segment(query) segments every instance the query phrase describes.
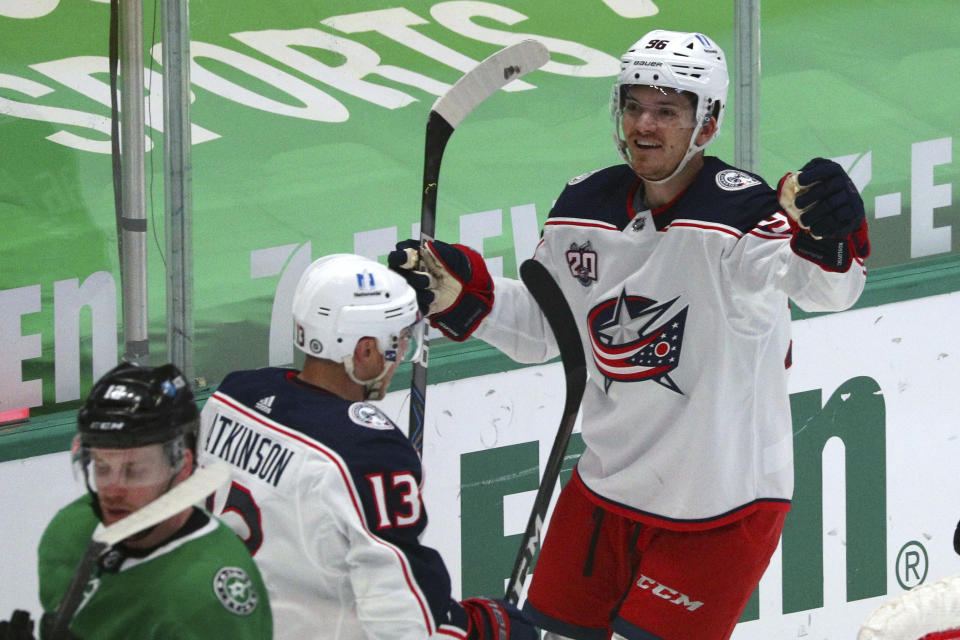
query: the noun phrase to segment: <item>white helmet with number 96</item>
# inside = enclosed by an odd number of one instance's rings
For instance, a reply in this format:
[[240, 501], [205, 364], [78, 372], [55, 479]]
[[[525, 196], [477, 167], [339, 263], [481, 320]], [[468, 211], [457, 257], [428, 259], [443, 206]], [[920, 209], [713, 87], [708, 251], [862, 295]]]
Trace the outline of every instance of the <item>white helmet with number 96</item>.
[[[655, 30], [643, 35], [621, 58], [620, 71], [612, 89], [610, 108], [614, 124], [614, 137], [618, 152], [625, 161], [630, 162], [628, 146], [622, 135], [621, 128], [625, 93], [630, 86], [641, 85], [692, 93], [696, 96], [695, 127], [692, 132], [686, 154], [670, 177], [655, 182], [663, 182], [677, 174], [694, 154], [702, 150], [716, 138], [721, 125], [726, 104], [729, 79], [724, 53], [719, 46], [703, 34]], [[717, 129], [713, 136], [702, 145], [696, 145], [695, 141], [701, 129], [712, 117], [717, 119]]]

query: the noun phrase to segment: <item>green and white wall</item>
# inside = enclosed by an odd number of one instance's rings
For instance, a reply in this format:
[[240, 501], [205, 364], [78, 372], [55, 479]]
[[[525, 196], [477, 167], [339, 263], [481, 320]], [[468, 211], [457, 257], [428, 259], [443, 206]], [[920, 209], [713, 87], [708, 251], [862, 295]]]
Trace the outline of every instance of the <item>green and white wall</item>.
[[[447, 147], [439, 193], [437, 236], [480, 248], [493, 272], [515, 277], [518, 263], [530, 255], [553, 200], [568, 178], [618, 161], [610, 137], [607, 99], [619, 54], [650, 28], [700, 30], [715, 38], [733, 60], [733, 2], [610, 0], [423, 1], [419, 0], [203, 0], [190, 6], [192, 103], [196, 375], [203, 378], [202, 398], [232, 369], [292, 363], [287, 306], [299, 273], [312, 259], [331, 252], [356, 252], [382, 259], [396, 240], [415, 235], [419, 215], [424, 123], [431, 103], [472, 64], [508, 43], [533, 35], [551, 49], [551, 63], [485, 103], [462, 124]], [[960, 225], [957, 97], [960, 93], [960, 22], [955, 1], [838, 0], [812, 4], [767, 0], [762, 5], [762, 71], [759, 172], [771, 182], [817, 155], [844, 163], [865, 198], [873, 245], [866, 293], [854, 311], [815, 317], [796, 315], [792, 388], [798, 487], [783, 543], [734, 637], [739, 640], [801, 637], [850, 638], [871, 609], [910, 586], [960, 571], [950, 540], [960, 511], [960, 414], [952, 389], [960, 387], [960, 340], [952, 328], [960, 307]], [[0, 432], [0, 494], [6, 518], [0, 519], [0, 618], [16, 606], [36, 609], [35, 549], [43, 525], [80, 487], [70, 478], [68, 449], [77, 402], [119, 355], [120, 293], [110, 162], [107, 50], [109, 4], [98, 0], [0, 0], [0, 411], [30, 407], [32, 422]], [[560, 365], [520, 368], [478, 341], [437, 344], [431, 364], [425, 456], [431, 544], [442, 550], [462, 596], [502, 591], [559, 416]], [[146, 3], [147, 160], [148, 217], [158, 239], [149, 248], [151, 362], [165, 360], [161, 66], [154, 3]], [[405, 371], [383, 404], [401, 425], [406, 422]], [[731, 108], [712, 153], [732, 161], [735, 118]]]

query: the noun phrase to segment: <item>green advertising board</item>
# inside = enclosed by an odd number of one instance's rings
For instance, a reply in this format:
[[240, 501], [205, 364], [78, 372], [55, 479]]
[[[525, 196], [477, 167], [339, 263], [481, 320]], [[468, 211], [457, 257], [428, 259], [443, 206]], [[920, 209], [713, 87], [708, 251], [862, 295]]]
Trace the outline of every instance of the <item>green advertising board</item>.
[[[619, 161], [611, 139], [608, 99], [619, 54], [651, 28], [703, 31], [715, 39], [733, 61], [734, 2], [573, 0], [449, 1], [385, 0], [205, 0], [190, 4], [195, 373], [215, 385], [229, 370], [293, 362], [284, 304], [302, 268], [322, 254], [351, 251], [382, 259], [395, 241], [417, 234], [424, 127], [430, 106], [466, 69], [503, 46], [533, 36], [549, 47], [552, 61], [481, 105], [458, 129], [447, 147], [439, 192], [437, 237], [480, 248], [492, 271], [515, 278], [519, 261], [531, 254], [542, 223], [566, 179]], [[108, 60], [109, 4], [102, 0], [0, 0], [0, 406], [0, 411], [28, 406], [35, 415], [71, 409], [103, 368], [118, 358], [120, 286], [111, 166]], [[960, 94], [960, 28], [954, 0], [907, 4], [890, 0], [843, 0], [813, 4], [768, 0], [763, 3], [759, 172], [771, 183], [816, 155], [841, 160], [864, 195], [873, 242], [870, 273], [896, 274], [919, 265], [952, 263], [958, 240], [953, 137], [960, 132], [954, 97]], [[146, 171], [151, 362], [166, 356], [162, 87], [160, 3], [145, 3]], [[732, 162], [735, 119], [731, 108], [712, 153]], [[480, 348], [469, 343], [449, 349], [468, 354]]]

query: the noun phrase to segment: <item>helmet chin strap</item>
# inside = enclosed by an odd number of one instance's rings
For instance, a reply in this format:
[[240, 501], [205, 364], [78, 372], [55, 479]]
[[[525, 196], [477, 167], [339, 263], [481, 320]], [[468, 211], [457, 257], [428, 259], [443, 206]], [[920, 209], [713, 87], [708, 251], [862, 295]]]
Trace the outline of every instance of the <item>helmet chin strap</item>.
[[692, 132], [688, 148], [684, 156], [673, 171], [667, 177], [657, 180], [649, 179], [645, 177], [641, 176], [645, 182], [652, 184], [662, 184], [672, 179], [682, 171], [692, 157], [698, 152], [704, 149], [707, 145], [698, 146], [693, 143], [702, 128], [702, 124], [699, 122]]
[[349, 378], [354, 382], [364, 387], [365, 391], [364, 400], [382, 400], [386, 393], [383, 383], [383, 378], [387, 375], [389, 368], [388, 364], [385, 359], [382, 371], [376, 376], [367, 380], [361, 380], [355, 375], [354, 368], [353, 355], [346, 356], [343, 362], [345, 370]]
[[[713, 139], [713, 136], [702, 145], [696, 145], [694, 142], [703, 127], [702, 121], [692, 131], [688, 148], [684, 156], [673, 171], [666, 177], [661, 179], [655, 180], [640, 176], [646, 183], [653, 184], [662, 184], [672, 179], [682, 171], [693, 156], [707, 147]], [[622, 154], [629, 164], [631, 162], [628, 146], [624, 141]]]
[[[709, 113], [703, 121], [699, 121], [694, 128], [689, 139], [687, 151], [684, 156], [672, 172], [665, 178], [655, 180], [640, 176], [645, 182], [652, 184], [661, 184], [670, 180], [680, 173], [695, 154], [705, 149], [716, 137], [716, 133], [702, 145], [696, 145], [695, 141], [704, 125], [710, 119]], [[615, 129], [612, 135], [614, 139], [617, 150], [624, 161], [632, 165], [632, 159], [628, 142], [620, 134], [622, 119], [622, 111], [618, 110], [615, 116]]]

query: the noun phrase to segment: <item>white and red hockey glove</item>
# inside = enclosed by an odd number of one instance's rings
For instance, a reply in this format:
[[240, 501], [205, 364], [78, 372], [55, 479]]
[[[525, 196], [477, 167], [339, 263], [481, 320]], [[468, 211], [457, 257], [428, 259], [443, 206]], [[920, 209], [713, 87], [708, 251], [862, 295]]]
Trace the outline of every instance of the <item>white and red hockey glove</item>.
[[494, 298], [493, 283], [482, 256], [467, 246], [434, 241], [426, 243], [422, 249], [416, 239], [399, 242], [388, 257], [388, 267], [402, 275], [416, 292], [421, 312], [428, 316], [431, 325], [441, 330], [444, 335], [456, 341], [466, 340], [491, 310]]
[[460, 603], [468, 615], [469, 623], [467, 634], [467, 640], [537, 640], [538, 634], [534, 626], [517, 607], [504, 600], [496, 600], [484, 597], [476, 597], [465, 600]]
[[885, 603], [871, 614], [858, 633], [857, 640], [960, 640], [960, 574], [933, 582], [919, 585], [903, 593], [894, 600]]
[[853, 182], [838, 163], [822, 158], [814, 158], [799, 171], [788, 173], [780, 180], [778, 187], [778, 199], [794, 230], [794, 236], [791, 245], [795, 253], [831, 271], [846, 271], [853, 257], [865, 258], [869, 256], [870, 246], [863, 201]]

